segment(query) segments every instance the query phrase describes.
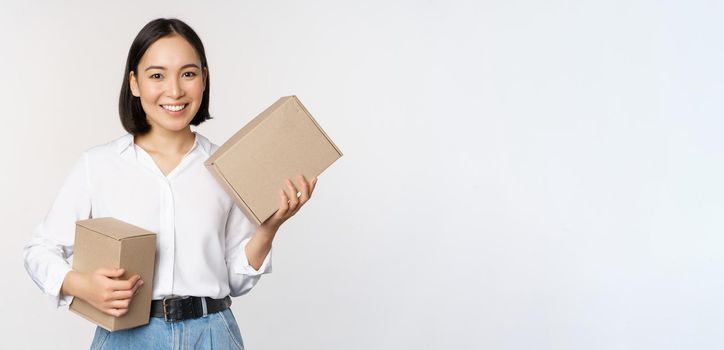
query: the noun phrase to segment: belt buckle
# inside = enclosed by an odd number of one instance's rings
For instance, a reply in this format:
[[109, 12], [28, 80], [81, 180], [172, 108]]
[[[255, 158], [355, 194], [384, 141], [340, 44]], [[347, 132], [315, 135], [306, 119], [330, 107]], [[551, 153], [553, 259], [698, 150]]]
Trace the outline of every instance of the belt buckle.
[[181, 300], [190, 298], [190, 296], [169, 295], [163, 298], [162, 301], [164, 316], [164, 320], [167, 322], [173, 322], [178, 321], [180, 320], [173, 319], [169, 319], [169, 315], [167, 309], [168, 304], [167, 301]]

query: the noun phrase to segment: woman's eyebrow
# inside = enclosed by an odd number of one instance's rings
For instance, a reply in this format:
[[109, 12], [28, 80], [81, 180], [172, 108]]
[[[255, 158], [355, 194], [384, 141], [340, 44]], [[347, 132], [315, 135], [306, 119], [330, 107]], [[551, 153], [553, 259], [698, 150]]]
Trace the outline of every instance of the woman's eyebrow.
[[[193, 63], [189, 63], [181, 67], [181, 69], [192, 67], [199, 69], [201, 68], [197, 65]], [[165, 70], [166, 68], [162, 66], [149, 66], [143, 71], [147, 71], [151, 69], [156, 69]]]

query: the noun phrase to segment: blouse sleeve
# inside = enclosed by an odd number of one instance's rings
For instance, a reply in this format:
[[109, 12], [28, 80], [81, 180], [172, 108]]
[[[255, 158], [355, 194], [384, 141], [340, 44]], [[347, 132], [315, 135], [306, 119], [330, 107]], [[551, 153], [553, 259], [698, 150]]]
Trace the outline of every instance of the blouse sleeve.
[[67, 177], [50, 209], [44, 218], [35, 228], [31, 238], [23, 247], [24, 266], [31, 278], [50, 299], [53, 305], [57, 307], [68, 307], [73, 299], [72, 295], [60, 295], [60, 290], [66, 275], [72, 268], [68, 259], [72, 256], [73, 251], [76, 221], [89, 218], [91, 214], [90, 188], [88, 174], [87, 154], [85, 154], [78, 160]]
[[252, 236], [256, 232], [257, 225], [251, 222], [241, 211], [236, 205], [232, 205], [227, 221], [226, 228], [226, 249], [225, 254], [227, 266], [229, 274], [230, 292], [231, 296], [235, 297], [248, 293], [256, 284], [259, 280], [262, 274], [272, 273], [271, 260], [272, 251], [270, 250], [259, 269], [255, 269], [249, 264], [245, 249]]

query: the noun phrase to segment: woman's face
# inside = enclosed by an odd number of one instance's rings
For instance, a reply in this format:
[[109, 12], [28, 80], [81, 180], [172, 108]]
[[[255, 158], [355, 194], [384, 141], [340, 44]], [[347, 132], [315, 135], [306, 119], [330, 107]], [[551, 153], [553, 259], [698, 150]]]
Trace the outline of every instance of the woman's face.
[[201, 104], [205, 87], [207, 71], [201, 67], [201, 61], [195, 49], [182, 37], [177, 34], [159, 39], [149, 47], [140, 60], [137, 71], [137, 76], [131, 71], [129, 79], [133, 96], [139, 97], [152, 131], [160, 129], [173, 132], [184, 130], [195, 116]]

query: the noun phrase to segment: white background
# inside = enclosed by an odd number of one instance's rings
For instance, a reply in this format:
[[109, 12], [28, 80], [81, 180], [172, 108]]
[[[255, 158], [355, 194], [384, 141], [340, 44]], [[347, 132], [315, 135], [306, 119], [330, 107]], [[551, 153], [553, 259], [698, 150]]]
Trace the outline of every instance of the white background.
[[3, 247], [0, 262], [4, 267], [0, 319], [4, 349], [87, 349], [95, 326], [64, 309], [55, 310], [24, 271], [21, 252], [35, 225], [44, 217], [70, 167], [83, 150], [123, 135], [116, 107], [128, 47], [143, 25], [156, 17], [178, 17], [191, 25], [205, 42], [211, 75], [211, 120], [198, 129], [217, 144], [282, 95], [297, 94], [345, 155], [320, 178], [315, 198], [283, 228], [275, 242], [274, 269], [250, 294], [235, 299], [233, 307], [248, 349], [724, 349], [724, 167], [723, 162], [724, 4], [713, 1], [499, 1], [225, 1], [161, 2], [129, 1], [3, 2], [0, 9], [0, 87], [3, 133], [0, 138]]

